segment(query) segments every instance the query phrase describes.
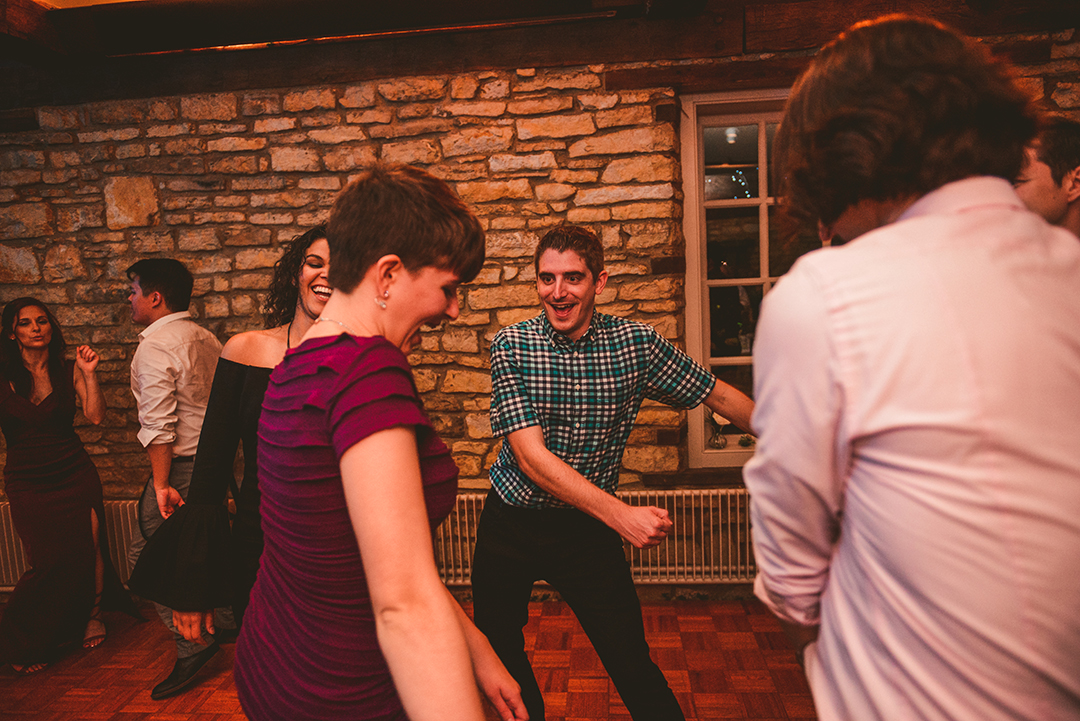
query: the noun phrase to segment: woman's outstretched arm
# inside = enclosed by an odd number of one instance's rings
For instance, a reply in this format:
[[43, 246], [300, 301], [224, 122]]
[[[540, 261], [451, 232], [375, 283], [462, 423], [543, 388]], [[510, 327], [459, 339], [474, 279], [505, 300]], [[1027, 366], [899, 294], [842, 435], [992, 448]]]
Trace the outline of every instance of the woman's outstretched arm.
[[106, 404], [96, 373], [100, 356], [88, 346], [84, 345], [77, 348], [75, 361], [74, 386], [86, 418], [96, 425], [101, 423], [105, 416]]

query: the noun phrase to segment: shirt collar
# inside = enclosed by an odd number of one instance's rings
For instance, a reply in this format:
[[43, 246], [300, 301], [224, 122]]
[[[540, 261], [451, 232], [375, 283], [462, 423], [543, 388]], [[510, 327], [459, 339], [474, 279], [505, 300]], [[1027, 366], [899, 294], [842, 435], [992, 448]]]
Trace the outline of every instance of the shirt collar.
[[141, 341], [167, 324], [181, 320], [190, 319], [190, 315], [189, 311], [185, 310], [164, 316], [155, 321], [146, 327], [138, 336]]
[[552, 346], [557, 349], [570, 349], [584, 347], [601, 332], [603, 314], [599, 313], [594, 306], [588, 329], [577, 341], [572, 340], [567, 336], [556, 331], [550, 323], [546, 313], [541, 313], [541, 324], [542, 332]]
[[1014, 207], [1019, 210], [1025, 210], [1024, 206], [1010, 183], [1003, 178], [987, 176], [978, 176], [948, 183], [920, 198], [910, 206], [898, 217], [897, 221], [926, 215], [959, 212], [992, 205]]

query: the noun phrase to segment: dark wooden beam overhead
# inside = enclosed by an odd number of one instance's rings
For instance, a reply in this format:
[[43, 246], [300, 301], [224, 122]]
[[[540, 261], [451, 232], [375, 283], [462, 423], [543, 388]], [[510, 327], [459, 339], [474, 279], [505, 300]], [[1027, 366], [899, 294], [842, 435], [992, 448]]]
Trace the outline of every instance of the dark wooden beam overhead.
[[0, 0], [0, 44], [0, 50], [5, 56], [14, 48], [18, 48], [24, 52], [35, 52], [39, 49], [47, 51], [59, 50], [59, 38], [52, 24], [45, 18], [49, 9], [31, 0]]
[[757, 3], [747, 5], [745, 23], [747, 53], [775, 52], [813, 48], [823, 45], [853, 23], [891, 13], [902, 12], [928, 16], [950, 25], [970, 35], [986, 35], [1007, 34], [1073, 27], [1080, 21], [1080, 0], [847, 0], [843, 3], [832, 0], [798, 0], [793, 2]]
[[150, 55], [113, 58], [83, 57], [76, 62], [67, 57], [50, 63], [24, 63], [0, 73], [0, 109], [197, 93], [354, 82], [377, 78], [437, 74], [523, 67], [545, 67], [637, 61], [647, 57], [682, 58], [724, 57], [739, 54], [742, 48], [742, 6], [722, 14], [671, 18], [602, 19], [554, 25], [383, 37], [359, 41], [301, 44], [246, 50]]
[[[330, 38], [520, 20], [526, 13], [500, 10], [497, 3], [487, 0], [448, 3], [435, 0], [394, 0], [390, 2], [357, 2], [353, 0], [310, 0], [301, 4], [293, 0], [149, 0], [145, 2], [81, 7], [54, 11], [51, 16], [71, 53], [104, 56], [120, 56]], [[594, 12], [588, 0], [549, 0], [537, 15], [580, 16]], [[618, 8], [603, 12], [618, 13]]]
[[316, 39], [375, 37], [379, 35], [538, 25], [601, 18], [661, 18], [686, 17], [700, 13], [706, 0], [666, 0], [657, 4], [644, 0], [538, 0], [524, 4], [499, 0], [393, 0], [389, 2], [358, 2], [354, 0], [146, 0], [134, 3], [118, 3], [52, 10], [48, 16], [59, 34], [65, 51], [74, 55], [119, 56], [295, 42]]
[[810, 62], [811, 56], [775, 58], [751, 62], [728, 62], [615, 70], [604, 73], [605, 90], [614, 91], [633, 89], [670, 87], [681, 93], [698, 93], [783, 87], [791, 84]]

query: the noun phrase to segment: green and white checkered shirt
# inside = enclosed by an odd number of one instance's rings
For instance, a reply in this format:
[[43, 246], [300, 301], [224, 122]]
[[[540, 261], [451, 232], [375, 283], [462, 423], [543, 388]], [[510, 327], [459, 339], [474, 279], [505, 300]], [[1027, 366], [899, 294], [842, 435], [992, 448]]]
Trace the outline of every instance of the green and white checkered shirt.
[[[491, 420], [493, 435], [500, 437], [530, 426], [541, 426], [546, 447], [601, 489], [613, 494], [618, 484], [618, 471], [626, 444], [644, 397], [678, 408], [691, 408], [701, 403], [711, 391], [716, 380], [710, 372], [659, 335], [653, 326], [595, 312], [587, 332], [576, 342], [554, 331], [544, 314], [501, 330], [494, 338], [491, 349], [493, 393]], [[490, 474], [492, 484], [503, 501], [513, 506], [535, 508], [567, 506], [534, 484], [519, 467], [508, 443], [504, 443]]]

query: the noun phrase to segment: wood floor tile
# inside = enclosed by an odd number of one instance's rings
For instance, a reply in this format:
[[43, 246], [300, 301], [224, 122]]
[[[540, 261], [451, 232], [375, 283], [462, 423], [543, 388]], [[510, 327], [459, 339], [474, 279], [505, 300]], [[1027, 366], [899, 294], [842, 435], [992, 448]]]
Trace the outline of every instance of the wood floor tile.
[[781, 694], [780, 698], [789, 719], [817, 719], [813, 703], [812, 697], [808, 694]]
[[783, 694], [801, 694], [810, 695], [810, 690], [806, 677], [801, 668], [796, 665], [794, 668], [784, 669], [770, 669], [777, 691]]
[[730, 693], [728, 694], [694, 694], [694, 700], [699, 719], [738, 718], [747, 718], [747, 713], [738, 694]]
[[710, 670], [695, 670], [687, 672], [692, 692], [697, 693], [715, 694], [732, 691], [731, 676], [722, 669], [712, 669]]
[[727, 649], [717, 655], [721, 657], [726, 668], [733, 671], [740, 670], [748, 670], [767, 669], [765, 658], [760, 649], [755, 648], [741, 648]]
[[[760, 721], [816, 718], [806, 679], [773, 616], [759, 601], [680, 601], [643, 605], [642, 615], [653, 659], [664, 673], [689, 721], [744, 717]], [[148, 605], [144, 624], [117, 614], [107, 614], [109, 638], [93, 651], [76, 650], [39, 675], [18, 677], [8, 668], [0, 669], [0, 719], [7, 721], [244, 721], [231, 671], [235, 648], [229, 644], [202, 669], [198, 683], [183, 694], [161, 701], [150, 700], [150, 689], [168, 674], [176, 657], [170, 636]], [[531, 603], [524, 637], [546, 705], [548, 721], [632, 721], [585, 633], [568, 607], [558, 600]], [[493, 711], [486, 710], [487, 719], [498, 721]], [[471, 616], [471, 604], [464, 605]]]
[[749, 719], [763, 719], [786, 718], [786, 711], [784, 705], [778, 695], [774, 693], [738, 693], [739, 698], [742, 703]]
[[748, 649], [759, 650], [761, 647], [755, 634], [748, 632], [721, 632], [716, 634], [720, 650], [733, 650], [737, 649], [744, 650]]
[[740, 692], [765, 693], [776, 693], [777, 690], [772, 677], [768, 671], [763, 670], [761, 671], [742, 671], [730, 673], [731, 687], [733, 691]]
[[748, 632], [757, 630], [746, 615], [729, 614], [711, 616], [712, 630], [719, 632]]

